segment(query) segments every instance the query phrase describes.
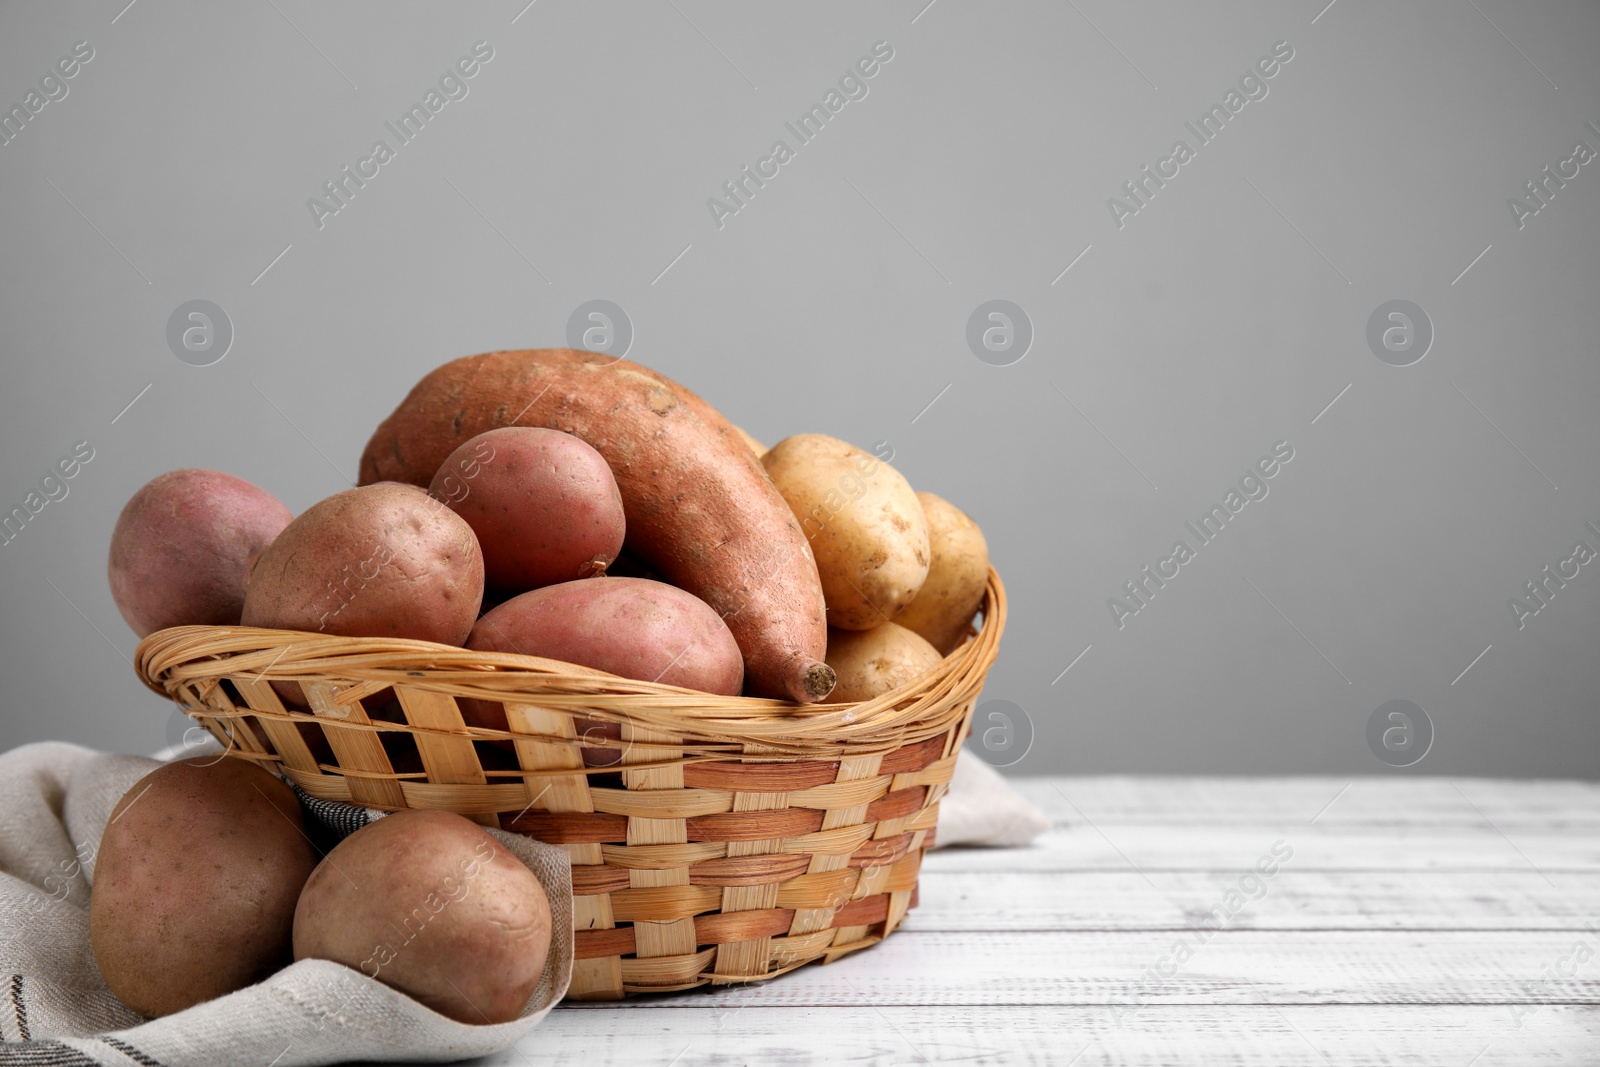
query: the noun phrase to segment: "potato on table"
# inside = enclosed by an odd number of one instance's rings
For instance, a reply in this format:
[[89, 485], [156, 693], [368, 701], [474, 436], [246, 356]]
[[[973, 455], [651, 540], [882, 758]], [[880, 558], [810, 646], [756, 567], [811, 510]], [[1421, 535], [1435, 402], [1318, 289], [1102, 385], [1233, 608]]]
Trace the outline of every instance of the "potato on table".
[[405, 993], [443, 1015], [465, 1024], [491, 1024], [518, 1019], [541, 980], [550, 947], [553, 919], [544, 889], [532, 871], [483, 829], [462, 816], [444, 811], [405, 810], [394, 812], [356, 831], [333, 848], [311, 875], [295, 909], [293, 923], [294, 958], [323, 958], [344, 964]]
[[124, 1004], [148, 1016], [166, 1015], [258, 982], [291, 962], [291, 935], [297, 897], [319, 859], [306, 836], [301, 808], [292, 790], [270, 773], [244, 760], [211, 756], [173, 762], [148, 773], [116, 804], [101, 840], [95, 866], [89, 918], [92, 952], [109, 988]]

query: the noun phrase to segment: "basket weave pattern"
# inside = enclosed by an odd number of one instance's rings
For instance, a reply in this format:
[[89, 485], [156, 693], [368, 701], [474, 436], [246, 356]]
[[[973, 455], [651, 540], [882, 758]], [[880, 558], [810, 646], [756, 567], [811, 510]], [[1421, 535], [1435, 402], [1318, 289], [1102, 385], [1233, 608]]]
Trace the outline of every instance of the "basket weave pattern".
[[[768, 979], [814, 960], [828, 961], [886, 938], [914, 905], [922, 852], [933, 843], [939, 807], [1005, 622], [1005, 589], [991, 570], [980, 628], [971, 639], [911, 685], [858, 704], [799, 705], [755, 698], [723, 697], [615, 676], [536, 657], [470, 651], [418, 641], [343, 637], [240, 627], [178, 627], [152, 634], [139, 647], [136, 664], [146, 685], [174, 699], [237, 757], [268, 764], [314, 797], [384, 809], [439, 808], [565, 847], [572, 857], [577, 959], [569, 999], [612, 999], [628, 994]], [[505, 709], [509, 730], [468, 727], [459, 700], [491, 701]], [[310, 710], [286, 705], [274, 683], [297, 683]]]

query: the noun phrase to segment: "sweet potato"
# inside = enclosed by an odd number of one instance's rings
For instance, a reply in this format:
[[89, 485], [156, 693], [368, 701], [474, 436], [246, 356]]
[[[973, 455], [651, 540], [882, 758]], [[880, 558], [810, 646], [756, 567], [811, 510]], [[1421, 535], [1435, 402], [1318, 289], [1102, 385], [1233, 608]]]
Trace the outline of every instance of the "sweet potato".
[[758, 458], [764, 455], [770, 449], [740, 427], [734, 426], [735, 431], [750, 449]]
[[917, 492], [930, 534], [931, 560], [928, 575], [914, 600], [896, 618], [896, 622], [926, 638], [941, 654], [947, 654], [967, 636], [987, 585], [989, 565], [987, 544], [981, 529], [965, 513], [933, 493]]
[[478, 435], [456, 449], [434, 475], [428, 492], [464, 518], [477, 536], [483, 553], [487, 585], [498, 591], [520, 592], [603, 572], [615, 560], [624, 542], [625, 519], [621, 497], [606, 461], [594, 448], [572, 435], [538, 427], [504, 427]]
[[725, 418], [691, 391], [632, 361], [563, 349], [494, 352], [456, 360], [426, 375], [370, 439], [361, 462], [362, 483], [391, 479], [425, 485], [452, 450], [473, 436], [501, 426], [540, 425], [577, 435], [599, 451], [611, 467], [624, 503], [628, 547], [667, 580], [706, 601], [727, 622], [743, 654], [747, 681], [753, 693], [805, 702], [823, 699], [834, 686], [833, 671], [825, 665], [826, 629], [820, 580], [804, 534], [753, 454]]
[[166, 627], [181, 625], [237, 625], [241, 618], [248, 572], [256, 557], [294, 518], [289, 509], [272, 495], [242, 479], [216, 470], [182, 469], [160, 475], [137, 491], [121, 512], [112, 535], [108, 571], [113, 597], [124, 619], [140, 638]]

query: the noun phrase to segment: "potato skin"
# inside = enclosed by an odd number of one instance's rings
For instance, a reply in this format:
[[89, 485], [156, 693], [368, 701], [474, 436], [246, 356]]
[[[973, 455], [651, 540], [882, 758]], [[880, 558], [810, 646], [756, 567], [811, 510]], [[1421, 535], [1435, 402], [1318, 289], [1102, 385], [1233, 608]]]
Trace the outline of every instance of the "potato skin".
[[477, 433], [505, 425], [543, 425], [582, 437], [608, 460], [624, 502], [629, 548], [671, 583], [700, 597], [727, 621], [744, 655], [747, 679], [753, 694], [809, 702], [823, 699], [834, 684], [825, 662], [826, 627], [820, 582], [804, 535], [749, 449], [721, 413], [686, 388], [632, 361], [565, 349], [498, 351], [456, 360], [427, 374], [372, 436], [361, 461], [361, 482], [391, 479], [426, 484], [450, 452]]
[[823, 588], [828, 624], [839, 629], [866, 630], [895, 618], [916, 596], [927, 576], [930, 558], [927, 524], [913, 491], [903, 476], [876, 457], [836, 438], [820, 434], [800, 434], [781, 440], [760, 460], [811, 542]]
[[506, 427], [479, 434], [452, 452], [432, 478], [428, 494], [443, 501], [472, 527], [483, 553], [486, 582], [493, 589], [517, 592], [579, 578], [610, 566], [624, 545], [625, 511], [616, 482], [603, 456], [579, 437], [540, 427]]
[[297, 897], [319, 859], [306, 836], [301, 808], [290, 788], [266, 771], [244, 760], [209, 756], [168, 763], [145, 776], [116, 804], [98, 848], [90, 906], [90, 939], [96, 962], [111, 991], [126, 1005], [148, 1016], [166, 1015], [258, 982], [291, 962], [291, 931]]
[[139, 637], [175, 625], [237, 625], [240, 621], [250, 563], [293, 519], [292, 511], [270, 493], [228, 473], [205, 469], [183, 469], [162, 474], [139, 489], [123, 508], [112, 533], [108, 569], [112, 594], [125, 621]]
[[515, 597], [484, 615], [473, 628], [465, 647], [481, 651], [510, 652], [559, 660], [634, 679], [652, 681], [724, 695], [739, 695], [745, 671], [738, 646], [726, 624], [702, 601], [679, 588], [642, 578], [600, 577], [550, 586]]
[[977, 524], [960, 509], [930, 492], [916, 493], [928, 523], [932, 558], [927, 578], [913, 602], [895, 619], [899, 624], [923, 636], [942, 654], [948, 654], [966, 638], [987, 586], [989, 560], [986, 539]]
[[376, 485], [343, 491], [317, 503], [291, 523], [259, 558], [251, 574], [242, 617], [243, 625], [325, 633], [334, 635], [413, 638], [460, 646], [470, 631], [483, 597], [484, 569], [478, 542], [468, 523], [438, 501], [408, 486]]
[[742, 428], [736, 425], [732, 428], [756, 456], [758, 459], [769, 451], [769, 447], [763, 444]]
[[534, 873], [475, 823], [455, 813], [412, 809], [394, 812], [356, 831], [333, 848], [307, 881], [293, 916], [293, 957], [328, 959], [359, 970], [461, 1023], [481, 1024], [516, 1020], [539, 984], [550, 949], [552, 921], [548, 898]]
[[867, 700], [913, 681], [941, 662], [942, 658], [936, 649], [920, 636], [892, 621], [866, 631], [830, 630], [828, 661], [838, 674], [838, 683], [830, 702], [858, 702]]

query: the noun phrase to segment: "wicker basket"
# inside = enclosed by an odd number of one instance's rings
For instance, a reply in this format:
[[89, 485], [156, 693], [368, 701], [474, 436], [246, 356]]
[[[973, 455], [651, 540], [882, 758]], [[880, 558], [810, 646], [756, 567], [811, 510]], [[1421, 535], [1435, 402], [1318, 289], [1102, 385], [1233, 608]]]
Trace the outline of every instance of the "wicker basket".
[[[173, 699], [238, 757], [269, 763], [312, 796], [384, 809], [441, 808], [568, 848], [573, 866], [576, 961], [569, 999], [615, 999], [627, 994], [769, 979], [813, 960], [830, 961], [887, 937], [915, 904], [920, 856], [933, 842], [938, 808], [1004, 627], [1004, 587], [991, 569], [980, 625], [973, 637], [915, 683], [865, 703], [802, 706], [775, 700], [718, 696], [618, 677], [543, 658], [469, 651], [420, 641], [339, 637], [240, 627], [178, 627], [151, 634], [137, 649], [137, 668], [147, 685]], [[505, 708], [510, 731], [464, 726], [456, 698], [496, 701]], [[286, 708], [273, 683], [298, 682], [312, 710]]]

